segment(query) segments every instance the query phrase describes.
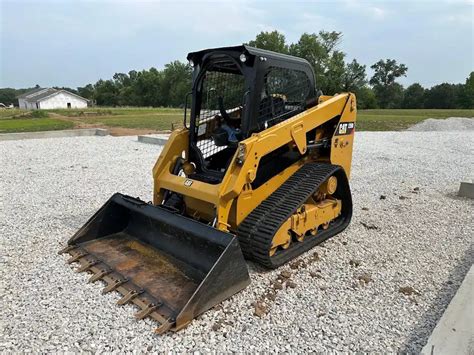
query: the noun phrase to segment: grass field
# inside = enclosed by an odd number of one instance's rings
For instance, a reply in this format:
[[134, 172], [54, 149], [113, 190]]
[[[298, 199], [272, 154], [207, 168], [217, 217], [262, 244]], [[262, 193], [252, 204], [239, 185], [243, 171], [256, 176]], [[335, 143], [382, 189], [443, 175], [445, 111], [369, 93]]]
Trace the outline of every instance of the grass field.
[[35, 116], [39, 111], [27, 111], [15, 109], [11, 110], [0, 110], [0, 133], [54, 130], [76, 128], [83, 128], [89, 126], [111, 128], [117, 127], [129, 129], [144, 129], [152, 131], [161, 131], [170, 130], [173, 125], [182, 125], [183, 119], [183, 111], [179, 109], [167, 108], [89, 108], [80, 110], [73, 109], [51, 110], [40, 111], [48, 117], [41, 120], [30, 118], [31, 115]]
[[[49, 110], [41, 112], [46, 117], [42, 118], [34, 118], [39, 112], [31, 112], [20, 110], [0, 110], [0, 133], [36, 131], [66, 129], [91, 126], [110, 128], [118, 127], [132, 130], [137, 129], [155, 131], [171, 130], [172, 125], [182, 125], [183, 117], [183, 111], [179, 109], [165, 108], [90, 108], [82, 110]], [[397, 109], [391, 110], [376, 109], [378, 110], [359, 110], [357, 120], [357, 131], [380, 131], [403, 130], [427, 118], [436, 118], [441, 119], [449, 117], [474, 117], [474, 110], [458, 110], [446, 109], [434, 110], [430, 109], [410, 110]]]
[[378, 109], [374, 110], [362, 110], [358, 111], [357, 120], [357, 131], [391, 131], [404, 130], [417, 123], [429, 118], [443, 119], [449, 117], [474, 117], [474, 110], [448, 109]]
[[107, 127], [121, 127], [126, 128], [147, 129], [159, 131], [167, 130], [171, 129], [172, 124], [182, 124], [183, 120], [183, 112], [175, 113], [149, 113], [145, 114], [136, 112], [136, 113], [125, 114], [106, 116], [102, 116], [83, 118], [84, 122], [103, 125]]
[[47, 118], [20, 118], [16, 119], [4, 119], [0, 120], [0, 133], [26, 132], [45, 131], [58, 130], [71, 129], [75, 127], [75, 123], [55, 119]]

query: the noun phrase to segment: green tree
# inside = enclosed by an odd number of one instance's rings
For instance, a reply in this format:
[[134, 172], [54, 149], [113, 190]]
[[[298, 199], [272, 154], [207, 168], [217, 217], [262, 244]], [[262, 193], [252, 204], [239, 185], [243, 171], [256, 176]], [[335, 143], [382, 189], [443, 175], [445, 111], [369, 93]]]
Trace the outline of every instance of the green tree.
[[111, 80], [105, 80], [100, 79], [94, 86], [95, 98], [98, 105], [105, 106], [114, 106], [118, 105], [118, 91], [113, 81]]
[[396, 60], [390, 59], [384, 60], [380, 60], [376, 63], [371, 66], [371, 67], [375, 72], [370, 80], [370, 84], [375, 85], [381, 85], [386, 86], [390, 85], [394, 83], [396, 79], [402, 76], [406, 76], [406, 73], [408, 69], [404, 64], [397, 64]]
[[190, 66], [179, 61], [175, 61], [166, 65], [163, 74], [162, 93], [164, 102], [166, 106], [180, 107], [184, 105], [186, 93], [191, 90], [192, 73], [192, 69]]
[[412, 109], [420, 109], [424, 107], [424, 101], [425, 89], [418, 83], [414, 83], [405, 90], [404, 95], [402, 106], [403, 108]]
[[77, 88], [78, 95], [90, 100], [94, 100], [95, 99], [94, 94], [94, 86], [91, 84], [87, 84], [86, 86]]
[[17, 90], [13, 88], [4, 88], [0, 89], [0, 103], [7, 105], [13, 104], [16, 105], [18, 104], [17, 94]]
[[368, 86], [366, 85], [364, 86], [356, 89], [355, 92], [357, 103], [358, 110], [359, 109], [373, 109], [378, 108], [377, 104], [377, 100], [374, 91]]
[[386, 108], [388, 109], [401, 108], [404, 96], [404, 89], [402, 85], [395, 82], [390, 85], [386, 86], [377, 85], [372, 88], [374, 92], [377, 100], [377, 106], [380, 108]]
[[473, 109], [474, 107], [474, 72], [471, 72], [465, 83], [459, 93], [458, 104], [459, 102], [459, 107], [467, 109]]
[[151, 68], [148, 71], [144, 70], [137, 73], [136, 81], [134, 83], [134, 93], [137, 97], [140, 103], [140, 106], [155, 106], [153, 107], [163, 106], [166, 102], [166, 91], [163, 87], [162, 83], [163, 79], [163, 72], [158, 70], [155, 68]]
[[123, 73], [115, 73], [113, 77], [115, 87], [118, 92], [118, 105], [123, 106], [132, 106], [137, 105], [137, 103], [141, 102], [141, 98], [137, 94], [134, 86], [137, 76], [135, 75], [137, 71], [130, 71], [129, 74]]
[[306, 59], [311, 65], [315, 73], [316, 87], [326, 94], [333, 94], [344, 91], [354, 91], [358, 88], [366, 84], [366, 79], [365, 66], [361, 65], [355, 60], [350, 63], [345, 64], [345, 53], [337, 49], [342, 39], [342, 33], [334, 31], [330, 32], [326, 31], [321, 31], [317, 34], [303, 33], [297, 42], [289, 45], [286, 43], [285, 36], [277, 31], [272, 32], [262, 32], [257, 35], [255, 39], [249, 42], [249, 45], [282, 53], [286, 53]]
[[402, 76], [405, 76], [408, 69], [404, 64], [398, 64], [394, 59], [389, 59], [385, 60], [380, 60], [370, 67], [374, 70], [374, 74], [369, 82], [373, 86], [375, 94], [376, 95], [379, 107], [384, 108], [399, 108], [403, 100], [403, 88], [400, 84], [396, 83], [396, 79]]
[[75, 94], [79, 94], [78, 93], [77, 89], [75, 89], [68, 87], [62, 87], [54, 86], [53, 88], [57, 90], [64, 90]]
[[359, 64], [354, 58], [353, 61], [347, 64], [346, 65], [343, 76], [343, 87], [344, 91], [350, 92], [354, 92], [359, 89], [364, 88], [367, 83], [366, 70], [366, 66]]
[[251, 40], [248, 44], [253, 47], [272, 51], [287, 54], [289, 49], [284, 35], [276, 30], [271, 32], [263, 32], [263, 31], [256, 36], [255, 40]]
[[293, 55], [304, 58], [311, 64], [314, 70], [316, 79], [316, 86], [326, 94], [334, 94], [344, 90], [345, 76], [345, 61], [344, 63], [345, 54], [336, 49], [342, 37], [340, 32], [332, 32], [320, 31], [319, 34], [312, 34], [304, 33], [300, 38], [298, 42], [290, 45], [289, 52]]
[[289, 50], [290, 54], [296, 56], [304, 58], [312, 65], [314, 70], [321, 69], [323, 60], [327, 57], [327, 53], [320, 40], [317, 34], [313, 33], [314, 34], [303, 33], [300, 38], [298, 42], [290, 45]]
[[460, 93], [462, 92], [463, 86], [462, 84], [458, 84], [458, 85], [446, 83], [441, 83], [443, 84], [436, 85], [429, 89], [425, 91], [424, 106], [425, 108], [442, 109], [451, 109], [457, 107], [458, 98]]

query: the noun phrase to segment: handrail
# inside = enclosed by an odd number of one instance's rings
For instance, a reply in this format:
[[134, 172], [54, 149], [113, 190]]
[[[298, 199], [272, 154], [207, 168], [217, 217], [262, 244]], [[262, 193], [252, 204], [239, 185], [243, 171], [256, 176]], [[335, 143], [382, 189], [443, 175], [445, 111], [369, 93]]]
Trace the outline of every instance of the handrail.
[[183, 124], [184, 128], [188, 128], [187, 125], [186, 119], [187, 115], [187, 104], [189, 95], [193, 94], [192, 93], [192, 91], [190, 92], [188, 92], [185, 97], [185, 101], [184, 114]]

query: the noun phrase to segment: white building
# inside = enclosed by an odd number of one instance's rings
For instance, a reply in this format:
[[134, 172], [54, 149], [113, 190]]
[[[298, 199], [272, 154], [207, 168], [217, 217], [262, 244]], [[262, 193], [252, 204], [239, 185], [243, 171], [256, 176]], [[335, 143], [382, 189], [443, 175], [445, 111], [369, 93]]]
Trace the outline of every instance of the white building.
[[18, 96], [19, 109], [51, 109], [74, 108], [86, 108], [87, 106], [88, 100], [65, 90], [58, 90], [51, 88], [38, 88]]

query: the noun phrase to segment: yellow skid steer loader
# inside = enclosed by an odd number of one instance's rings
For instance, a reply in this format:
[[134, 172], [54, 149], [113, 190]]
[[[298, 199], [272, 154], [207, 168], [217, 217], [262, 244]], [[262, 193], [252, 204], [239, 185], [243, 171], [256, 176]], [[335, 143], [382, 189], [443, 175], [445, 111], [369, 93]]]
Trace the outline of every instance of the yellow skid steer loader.
[[345, 93], [329, 96], [317, 95], [313, 70], [306, 60], [243, 45], [189, 53], [188, 60], [194, 69], [191, 97], [191, 109], [189, 123], [185, 111], [184, 127], [172, 133], [153, 169], [154, 185], [153, 203], [117, 193], [72, 237], [62, 252], [70, 253], [69, 263], [79, 262], [79, 271], [92, 272], [91, 281], [103, 280], [106, 284], [103, 292], [117, 291], [123, 296], [117, 304], [133, 303], [140, 308], [136, 318], [151, 317], [159, 323], [157, 333], [184, 328], [195, 317], [246, 287], [250, 281], [245, 258], [269, 268], [278, 267], [345, 229], [351, 220], [352, 203], [348, 180], [350, 172], [356, 116], [356, 100], [353, 94]]

